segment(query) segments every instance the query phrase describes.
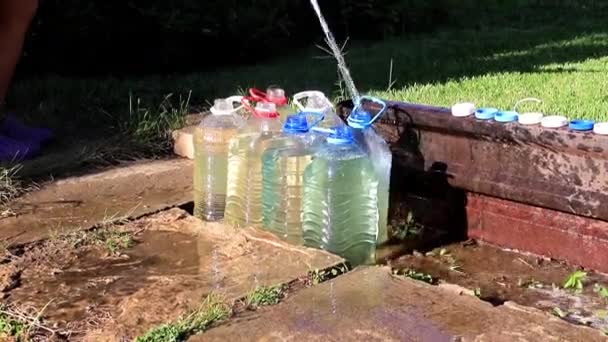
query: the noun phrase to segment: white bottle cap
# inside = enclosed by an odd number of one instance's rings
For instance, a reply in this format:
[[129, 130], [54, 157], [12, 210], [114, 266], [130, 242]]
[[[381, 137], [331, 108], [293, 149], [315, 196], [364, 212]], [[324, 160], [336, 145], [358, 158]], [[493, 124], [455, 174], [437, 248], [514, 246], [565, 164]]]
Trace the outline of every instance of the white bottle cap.
[[593, 130], [595, 134], [602, 135], [608, 135], [608, 122], [602, 122], [600, 123], [596, 123]]
[[456, 117], [464, 117], [472, 115], [474, 113], [476, 109], [474, 104], [472, 103], [458, 103], [454, 105], [453, 105], [451, 109], [452, 115]]
[[547, 128], [558, 128], [562, 127], [567, 126], [569, 122], [568, 118], [561, 116], [553, 115], [555, 116], [550, 116], [544, 117], [541, 121], [541, 126]]
[[520, 114], [518, 118], [518, 122], [523, 125], [535, 125], [541, 123], [541, 122], [543, 118], [543, 114], [542, 113], [534, 112], [529, 112], [531, 113], [526, 113]]

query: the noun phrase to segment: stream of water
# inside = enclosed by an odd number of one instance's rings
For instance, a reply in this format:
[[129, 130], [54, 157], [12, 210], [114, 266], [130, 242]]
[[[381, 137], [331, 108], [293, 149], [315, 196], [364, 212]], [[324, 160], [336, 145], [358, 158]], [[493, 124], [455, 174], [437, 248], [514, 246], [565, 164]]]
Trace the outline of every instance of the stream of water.
[[318, 17], [323, 30], [326, 37], [327, 42], [333, 54], [337, 61], [339, 70], [345, 83], [348, 92], [352, 99], [355, 104], [358, 104], [360, 95], [357, 89], [348, 69], [340, 48], [339, 48], [333, 35], [324, 17], [318, 4], [317, 0], [310, 0], [311, 3]]

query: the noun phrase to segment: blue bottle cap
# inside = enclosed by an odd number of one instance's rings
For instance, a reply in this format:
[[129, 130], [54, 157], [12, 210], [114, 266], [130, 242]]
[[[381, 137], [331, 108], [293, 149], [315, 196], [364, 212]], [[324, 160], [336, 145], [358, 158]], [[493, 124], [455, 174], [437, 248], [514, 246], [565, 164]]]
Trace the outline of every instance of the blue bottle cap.
[[495, 114], [494, 119], [495, 121], [504, 123], [517, 121], [519, 116], [517, 112], [513, 111], [500, 111]]
[[349, 144], [354, 141], [353, 134], [351, 130], [348, 126], [340, 126], [332, 128], [332, 131], [327, 138], [327, 142], [331, 144]]
[[370, 113], [364, 110], [356, 108], [349, 116], [347, 119], [349, 126], [359, 129], [370, 127], [371, 123], [372, 117]]
[[306, 115], [302, 114], [296, 114], [292, 115], [289, 115], [287, 118], [283, 128], [283, 132], [290, 134], [305, 133], [309, 131], [308, 123], [307, 120]]
[[569, 122], [569, 129], [579, 131], [588, 131], [593, 129], [594, 127], [594, 121], [588, 120], [576, 119]]
[[475, 116], [477, 119], [486, 120], [493, 119], [498, 111], [498, 109], [494, 108], [480, 108], [475, 111]]

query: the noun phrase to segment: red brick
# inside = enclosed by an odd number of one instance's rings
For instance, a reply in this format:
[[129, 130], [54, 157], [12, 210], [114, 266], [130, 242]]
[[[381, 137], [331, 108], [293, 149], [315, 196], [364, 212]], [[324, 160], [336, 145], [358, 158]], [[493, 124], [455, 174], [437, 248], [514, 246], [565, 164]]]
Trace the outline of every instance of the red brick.
[[608, 222], [600, 221], [551, 210], [485, 196], [469, 194], [467, 202], [467, 224], [469, 237], [488, 242], [499, 246], [521, 250], [565, 261], [574, 264], [604, 272], [608, 272]]

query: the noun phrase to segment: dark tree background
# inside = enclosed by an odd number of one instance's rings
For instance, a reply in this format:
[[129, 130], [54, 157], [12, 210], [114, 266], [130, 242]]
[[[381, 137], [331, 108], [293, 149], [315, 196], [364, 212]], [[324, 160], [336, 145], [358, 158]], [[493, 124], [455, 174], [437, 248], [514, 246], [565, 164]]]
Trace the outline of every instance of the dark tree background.
[[[70, 75], [134, 74], [149, 73], [186, 72], [212, 69], [233, 64], [254, 63], [275, 56], [292, 53], [297, 49], [322, 40], [322, 32], [308, 0], [43, 0], [26, 44], [25, 54], [17, 73], [22, 76], [56, 73]], [[542, 17], [544, 7], [563, 8], [564, 15], [574, 15], [573, 11], [594, 6], [605, 7], [605, 1], [589, 0], [320, 0], [320, 4], [332, 28], [340, 39], [375, 40], [391, 36], [428, 32], [448, 27], [483, 29], [506, 22], [513, 24], [556, 19]]]

